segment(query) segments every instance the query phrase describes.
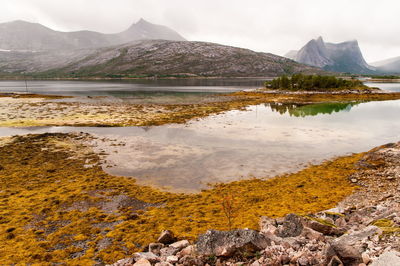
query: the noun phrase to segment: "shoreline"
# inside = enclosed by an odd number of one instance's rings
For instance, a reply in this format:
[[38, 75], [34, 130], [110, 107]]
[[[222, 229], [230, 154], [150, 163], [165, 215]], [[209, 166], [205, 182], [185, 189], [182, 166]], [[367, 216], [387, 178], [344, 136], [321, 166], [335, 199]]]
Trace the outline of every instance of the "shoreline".
[[[247, 76], [241, 77], [211, 76], [200, 76], [194, 77], [190, 76], [186, 77], [176, 77], [172, 76], [170, 77], [125, 77], [120, 78], [106, 77], [91, 77], [75, 78], [71, 77], [49, 78], [38, 78], [28, 77], [27, 81], [53, 81], [51, 80], [58, 81], [68, 80], [85, 81], [103, 81], [101, 80], [107, 81], [111, 80], [114, 81], [123, 80], [121, 81], [128, 80], [182, 80], [186, 80], [209, 79], [211, 80], [216, 79], [258, 79], [267, 80], [275, 78], [275, 77], [256, 76], [252, 77]], [[20, 81], [20, 80], [24, 81], [26, 77], [20, 76], [22, 77], [0, 77], [0, 81]]]
[[[312, 165], [296, 173], [279, 176], [269, 179], [251, 179], [220, 184], [196, 194], [167, 193], [150, 187], [137, 185], [134, 178], [111, 176], [102, 171], [99, 161], [100, 157], [82, 143], [92, 137], [88, 134], [49, 134], [19, 136], [5, 139], [0, 143], [0, 175], [3, 181], [0, 193], [3, 203], [0, 211], [3, 216], [0, 230], [6, 238], [0, 246], [3, 251], [2, 260], [8, 264], [17, 261], [29, 263], [47, 262], [92, 263], [95, 258], [100, 258], [102, 262], [112, 263], [136, 251], [143, 250], [150, 242], [155, 241], [161, 230], [173, 230], [179, 238], [193, 241], [208, 229], [225, 230], [232, 228], [250, 228], [258, 231], [258, 221], [260, 216], [281, 217], [291, 213], [306, 215], [332, 208], [355, 193], [364, 193], [368, 187], [360, 176], [355, 183], [352, 177], [363, 171], [357, 166], [366, 161], [367, 156], [387, 147], [379, 147], [369, 152], [340, 157], [316, 165]], [[221, 202], [232, 197], [235, 208], [232, 224], [229, 227], [222, 211]], [[91, 248], [104, 242], [110, 243], [97, 251]], [[50, 248], [63, 242], [65, 247], [58, 249]], [[76, 253], [82, 254], [73, 259], [69, 256]], [[86, 243], [81, 248], [76, 248], [77, 243]], [[380, 190], [374, 192], [378, 201]], [[394, 181], [388, 179], [389, 185]], [[22, 158], [19, 162], [14, 159]]]
[[[258, 90], [254, 91], [244, 91], [218, 95], [206, 96], [202, 102], [192, 103], [176, 103], [166, 104], [154, 103], [144, 104], [124, 102], [121, 100], [107, 101], [108, 97], [92, 97], [80, 98], [46, 95], [34, 95], [30, 97], [19, 96], [15, 97], [0, 97], [0, 106], [4, 111], [0, 126], [5, 127], [56, 126], [122, 127], [131, 126], [155, 126], [173, 123], [184, 123], [193, 119], [198, 119], [232, 110], [245, 110], [248, 106], [269, 103], [311, 104], [316, 103], [343, 102], [354, 102], [396, 100], [400, 100], [400, 92], [391, 92], [370, 90], [366, 92], [352, 91], [318, 92], [289, 92], [263, 91]], [[71, 99], [63, 101], [66, 97]]]

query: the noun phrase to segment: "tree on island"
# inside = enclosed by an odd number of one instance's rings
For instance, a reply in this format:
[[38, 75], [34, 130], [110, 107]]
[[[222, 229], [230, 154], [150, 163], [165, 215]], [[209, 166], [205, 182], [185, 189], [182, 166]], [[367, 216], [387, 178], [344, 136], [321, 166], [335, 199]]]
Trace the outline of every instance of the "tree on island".
[[341, 78], [337, 78], [333, 76], [311, 75], [296, 74], [290, 77], [284, 75], [274, 79], [270, 81], [265, 81], [265, 87], [270, 89], [279, 90], [315, 90], [340, 89], [344, 89], [365, 88], [366, 87], [361, 81], [353, 79], [349, 80]]

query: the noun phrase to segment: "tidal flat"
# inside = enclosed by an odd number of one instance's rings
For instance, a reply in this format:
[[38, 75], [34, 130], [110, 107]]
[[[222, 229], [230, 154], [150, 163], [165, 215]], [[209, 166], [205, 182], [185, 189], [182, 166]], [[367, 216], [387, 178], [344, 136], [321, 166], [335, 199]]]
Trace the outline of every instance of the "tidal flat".
[[[385, 103], [400, 99], [400, 93], [386, 92], [355, 93], [351, 92], [327, 93], [278, 93], [266, 91], [248, 91], [205, 96], [199, 99], [183, 102], [154, 103], [137, 103], [137, 99], [119, 99], [95, 96], [67, 98], [36, 95], [31, 97], [0, 97], [0, 124], [4, 137], [0, 138], [0, 210], [1, 214], [0, 229], [2, 241], [0, 247], [1, 261], [7, 264], [17, 263], [49, 265], [56, 263], [63, 263], [71, 265], [92, 265], [96, 263], [111, 263], [145, 249], [148, 244], [155, 241], [162, 230], [171, 230], [181, 239], [194, 240], [208, 229], [227, 230], [234, 228], [245, 228], [258, 229], [259, 216], [282, 217], [290, 213], [303, 215], [333, 208], [356, 193], [363, 194], [368, 189], [348, 178], [360, 174], [359, 163], [367, 154], [346, 152], [344, 156], [331, 156], [311, 165], [304, 165], [291, 171], [266, 175], [259, 173], [253, 178], [249, 177], [215, 182], [206, 188], [198, 187], [191, 193], [182, 193], [165, 189], [160, 186], [143, 183], [130, 172], [125, 175], [107, 170], [107, 155], [121, 154], [128, 149], [119, 137], [116, 141], [103, 140], [117, 149], [105, 152], [94, 135], [87, 133], [47, 133], [53, 129], [44, 126], [55, 126], [120, 127], [139, 126], [138, 131], [170, 124], [190, 127], [188, 121], [201, 121], [195, 126], [210, 130], [202, 121], [212, 116], [216, 121], [224, 114], [238, 116], [248, 113], [267, 116], [262, 109], [292, 117], [305, 124], [310, 116], [314, 122], [323, 116], [335, 113], [346, 114], [350, 109], [368, 105], [363, 102], [378, 101]], [[251, 131], [243, 131], [239, 140], [246, 143], [252, 134], [269, 137], [264, 128], [256, 129], [260, 125], [251, 120], [253, 126]], [[355, 130], [340, 137], [349, 139], [351, 133], [373, 145], [372, 139], [383, 136], [372, 130], [361, 135]], [[236, 137], [238, 132], [231, 131], [229, 125], [237, 121], [224, 120], [212, 130]], [[226, 198], [232, 199], [233, 207], [232, 224], [227, 221], [222, 205]], [[388, 119], [381, 130], [389, 133], [393, 117], [389, 114], [398, 107], [386, 105]], [[305, 136], [315, 141], [315, 135], [305, 133], [306, 129], [290, 133], [303, 140]], [[331, 126], [325, 124], [322, 131], [316, 132], [327, 139], [333, 131]], [[163, 180], [183, 178], [177, 173], [167, 175]], [[31, 133], [37, 129], [40, 134], [34, 134], [12, 133], [26, 130]], [[276, 134], [287, 138], [289, 134], [283, 129]], [[156, 147], [148, 152], [156, 156], [160, 147]], [[390, 141], [398, 135], [383, 135]], [[369, 146], [358, 146], [360, 150], [367, 151]], [[360, 118], [351, 116], [347, 124]], [[342, 118], [328, 121], [333, 125]], [[266, 123], [271, 123], [277, 117], [273, 117]], [[269, 147], [264, 147], [263, 153], [267, 153]], [[134, 165], [134, 160], [128, 156], [128, 160]], [[242, 116], [243, 120], [249, 121], [248, 116]], [[202, 138], [193, 138], [192, 142], [198, 141]], [[117, 155], [113, 163], [120, 161]], [[185, 151], [177, 149], [179, 155]], [[320, 150], [329, 148], [321, 145]], [[145, 162], [134, 168], [141, 168]], [[161, 152], [161, 160], [166, 159]]]
[[[400, 99], [400, 92], [378, 91], [363, 93], [358, 92], [314, 93], [282, 92], [261, 91], [243, 91], [220, 95], [213, 95], [202, 98], [201, 102], [196, 102], [153, 104], [138, 104], [105, 97], [74, 98], [64, 100], [57, 99], [58, 96], [40, 95], [34, 95], [30, 97], [0, 97], [0, 108], [2, 112], [0, 116], [0, 127], [62, 126], [117, 127], [132, 126], [154, 126], [173, 123], [184, 123], [192, 119], [201, 118], [211, 115], [233, 110], [244, 110], [248, 106], [266, 103], [278, 103], [305, 104], [335, 102], [356, 102], [377, 101], [396, 100]], [[56, 101], [51, 99], [56, 96]]]

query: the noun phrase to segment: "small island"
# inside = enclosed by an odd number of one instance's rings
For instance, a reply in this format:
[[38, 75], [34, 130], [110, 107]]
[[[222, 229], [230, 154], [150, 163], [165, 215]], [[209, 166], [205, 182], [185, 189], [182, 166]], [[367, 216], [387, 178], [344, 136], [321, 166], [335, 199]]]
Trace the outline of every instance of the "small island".
[[284, 75], [274, 79], [270, 81], [265, 81], [265, 87], [269, 89], [278, 90], [301, 91], [337, 91], [350, 90], [363, 91], [380, 90], [378, 89], [369, 87], [363, 84], [361, 80], [355, 79], [350, 79], [338, 78], [334, 76], [312, 75], [295, 74], [290, 77]]

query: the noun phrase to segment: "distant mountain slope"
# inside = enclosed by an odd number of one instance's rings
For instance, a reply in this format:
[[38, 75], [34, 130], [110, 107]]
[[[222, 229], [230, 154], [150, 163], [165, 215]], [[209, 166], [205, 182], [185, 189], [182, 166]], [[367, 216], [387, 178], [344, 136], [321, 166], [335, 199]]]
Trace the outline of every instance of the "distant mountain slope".
[[175, 31], [167, 27], [150, 23], [141, 19], [127, 30], [116, 34], [106, 34], [90, 31], [63, 32], [55, 31], [40, 24], [21, 21], [15, 21], [0, 24], [0, 50], [34, 51], [55, 50], [80, 49], [105, 47], [113, 45], [121, 44], [137, 40], [153, 39], [177, 40], [181, 41], [185, 39]]
[[297, 62], [321, 68], [330, 71], [363, 74], [375, 73], [375, 68], [368, 65], [364, 59], [360, 49], [356, 40], [336, 44], [332, 43], [325, 43], [321, 37], [310, 41], [296, 53], [293, 51], [290, 52], [289, 56]]
[[396, 74], [400, 74], [400, 56], [398, 57], [392, 58], [376, 62], [370, 64], [373, 66], [377, 68], [380, 72]]
[[298, 52], [297, 50], [292, 50], [290, 51], [284, 55], [284, 57], [294, 60], [295, 60], [296, 56]]
[[320, 69], [300, 64], [286, 58], [271, 54], [254, 52], [250, 50], [211, 43], [199, 42], [155, 40], [147, 40], [106, 48], [91, 50], [84, 50], [57, 52], [26, 53], [0, 52], [0, 72], [27, 72], [34, 73], [43, 72], [50, 77], [59, 76], [104, 76], [121, 75], [125, 76], [146, 75], [179, 75], [218, 76], [244, 77], [273, 76], [296, 73], [322, 73]]

